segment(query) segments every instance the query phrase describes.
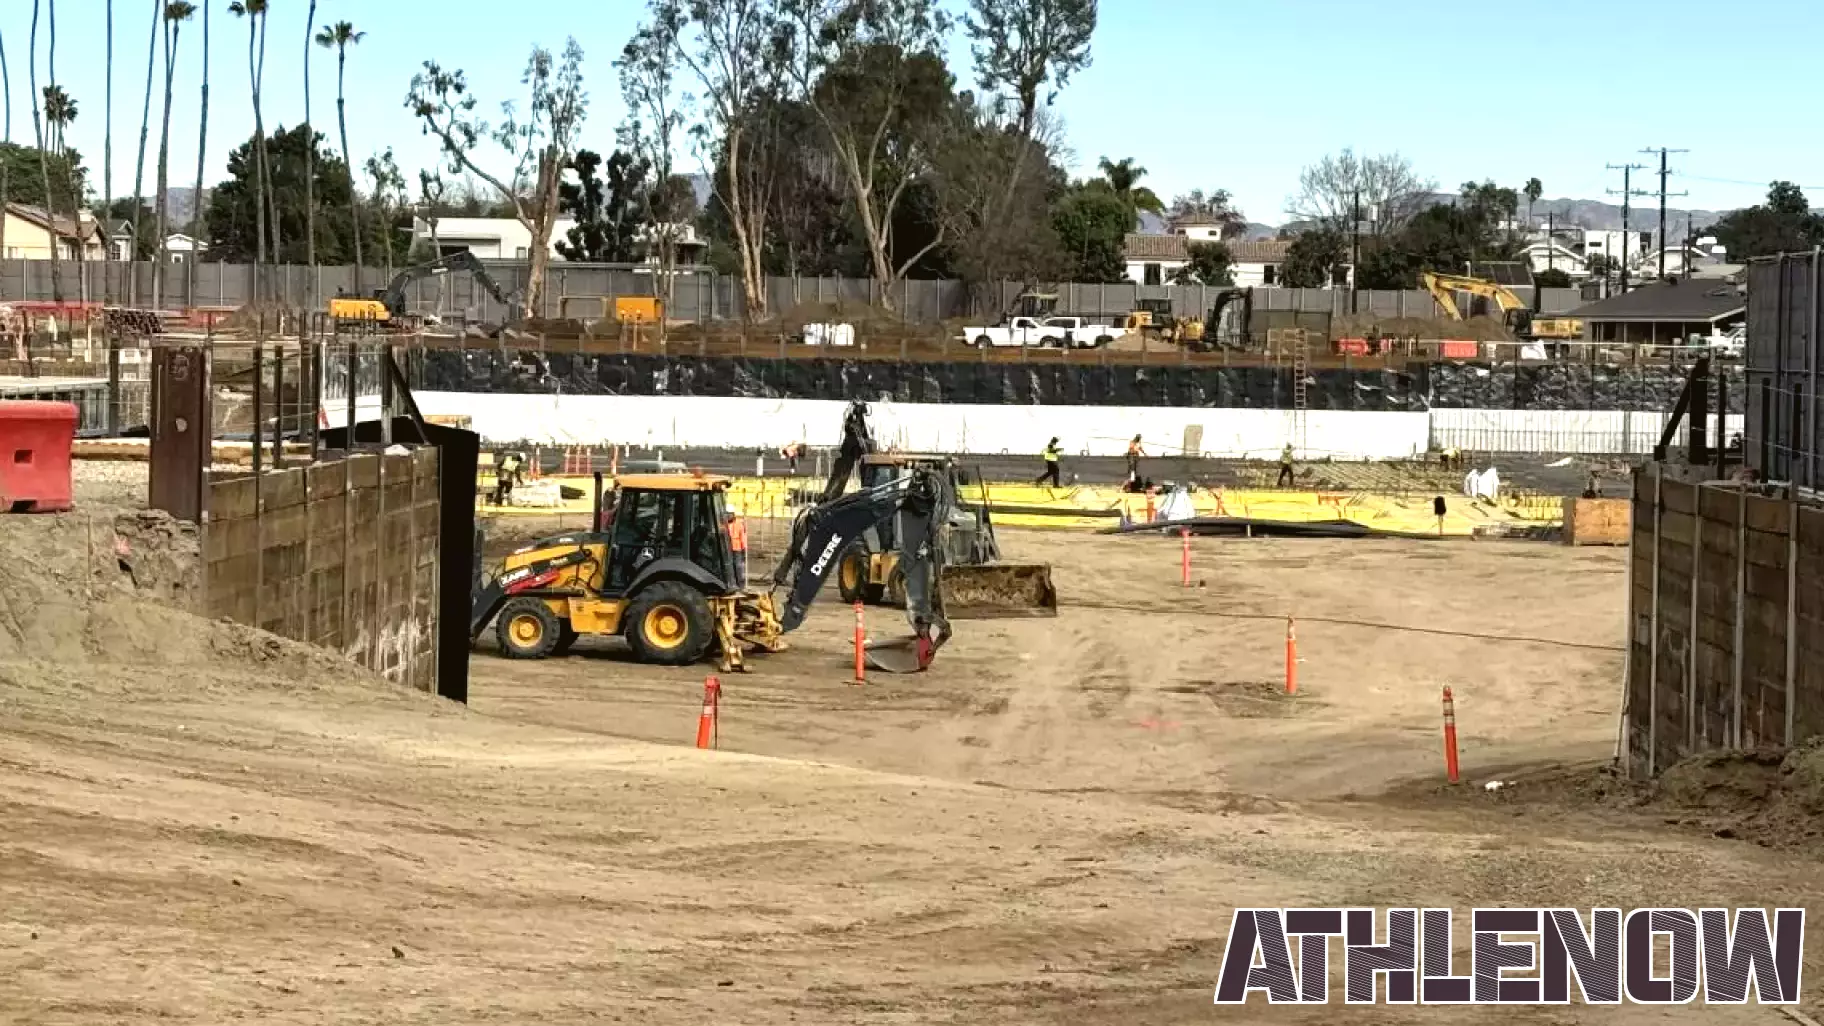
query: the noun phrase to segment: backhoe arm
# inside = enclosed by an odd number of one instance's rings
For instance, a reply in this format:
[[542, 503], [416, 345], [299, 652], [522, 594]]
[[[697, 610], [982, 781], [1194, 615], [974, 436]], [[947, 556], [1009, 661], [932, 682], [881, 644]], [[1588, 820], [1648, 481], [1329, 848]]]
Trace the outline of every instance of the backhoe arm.
[[413, 282], [445, 271], [466, 270], [483, 289], [507, 310], [510, 318], [514, 310], [514, 304], [497, 282], [487, 271], [481, 261], [471, 252], [463, 250], [402, 270], [391, 282], [382, 299], [391, 316], [403, 316], [406, 311], [406, 290]]
[[951, 503], [945, 480], [931, 472], [917, 468], [910, 474], [803, 511], [794, 524], [792, 541], [774, 576], [775, 586], [787, 588], [780, 627], [788, 632], [799, 626], [848, 545], [869, 528], [898, 515], [898, 541], [907, 602], [907, 614], [917, 637], [921, 669], [951, 635], [938, 588], [942, 567], [941, 549], [935, 534], [948, 517]]

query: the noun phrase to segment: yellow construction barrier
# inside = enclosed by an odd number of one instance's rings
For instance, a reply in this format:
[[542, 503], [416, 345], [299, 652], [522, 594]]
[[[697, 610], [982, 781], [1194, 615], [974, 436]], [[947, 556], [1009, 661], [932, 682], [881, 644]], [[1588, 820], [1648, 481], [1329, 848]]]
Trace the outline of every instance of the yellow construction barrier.
[[[1346, 520], [1385, 531], [1462, 536], [1560, 523], [1561, 499], [1504, 500], [1493, 505], [1459, 496], [1446, 496], [1447, 512], [1440, 526], [1429, 497], [1395, 496], [1365, 492], [1225, 490], [1195, 492], [1189, 497], [1197, 516], [1230, 516], [1289, 523]], [[1073, 486], [1054, 490], [1026, 483], [990, 483], [965, 487], [960, 498], [969, 503], [989, 503], [996, 523], [1007, 527], [1094, 529], [1117, 525], [1122, 515], [1136, 522], [1147, 518], [1148, 498], [1110, 486]], [[807, 477], [734, 478], [727, 497], [730, 510], [749, 518], [789, 518], [795, 514], [792, 492], [820, 489], [823, 481]], [[477, 481], [486, 489], [477, 495], [480, 515], [579, 515], [586, 520], [592, 509], [593, 479], [585, 476], [553, 476], [544, 480], [582, 492], [582, 498], [565, 500], [554, 506], [493, 506], [491, 474]], [[1153, 500], [1155, 507], [1165, 499], [1157, 495]]]

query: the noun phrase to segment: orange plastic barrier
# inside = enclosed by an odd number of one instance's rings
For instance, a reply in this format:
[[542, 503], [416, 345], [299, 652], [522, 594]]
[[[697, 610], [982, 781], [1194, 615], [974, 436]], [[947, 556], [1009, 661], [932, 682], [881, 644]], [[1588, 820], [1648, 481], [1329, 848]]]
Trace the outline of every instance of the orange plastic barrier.
[[73, 403], [30, 400], [0, 401], [0, 512], [51, 512], [71, 509], [73, 503], [71, 459], [72, 443], [78, 420], [78, 409]]
[[1440, 344], [1440, 352], [1442, 357], [1448, 359], [1476, 359], [1480, 354], [1480, 344], [1474, 341], [1456, 340], [1443, 340]]

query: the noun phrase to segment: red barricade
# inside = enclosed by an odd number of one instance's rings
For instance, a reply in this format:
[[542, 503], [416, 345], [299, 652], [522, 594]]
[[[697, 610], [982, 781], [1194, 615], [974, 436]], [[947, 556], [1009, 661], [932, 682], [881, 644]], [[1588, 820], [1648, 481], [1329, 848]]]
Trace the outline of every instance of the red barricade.
[[72, 508], [71, 448], [78, 421], [77, 406], [66, 402], [20, 400], [0, 402], [0, 512], [54, 512]]

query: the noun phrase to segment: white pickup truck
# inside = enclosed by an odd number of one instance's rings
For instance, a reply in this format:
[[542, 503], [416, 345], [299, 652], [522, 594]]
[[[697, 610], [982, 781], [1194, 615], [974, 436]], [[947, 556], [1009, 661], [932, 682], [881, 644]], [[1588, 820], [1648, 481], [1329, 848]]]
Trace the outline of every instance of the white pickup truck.
[[964, 327], [962, 342], [984, 348], [995, 346], [1049, 346], [1089, 348], [1108, 344], [1126, 333], [1126, 329], [1073, 316], [1056, 316], [1041, 320], [1029, 317], [1015, 317], [1006, 326], [988, 327]]

